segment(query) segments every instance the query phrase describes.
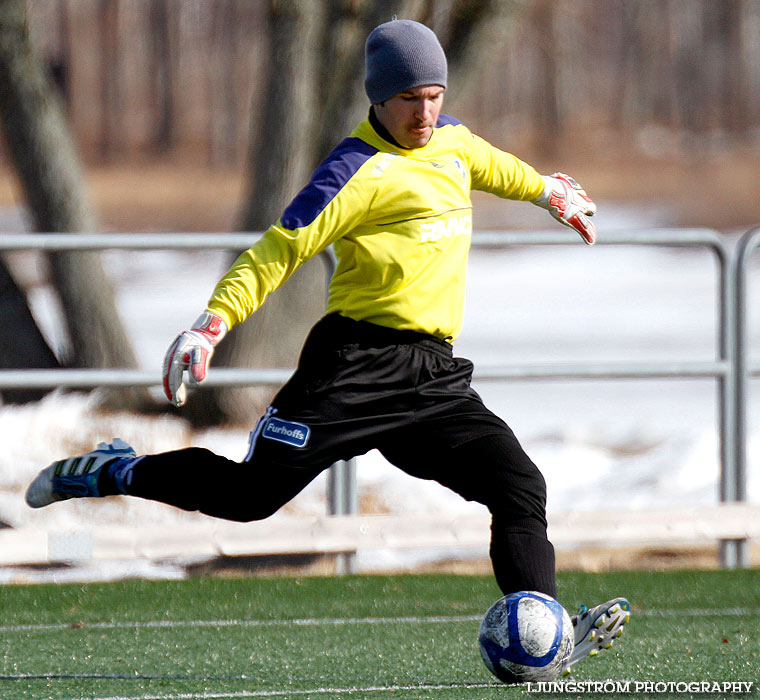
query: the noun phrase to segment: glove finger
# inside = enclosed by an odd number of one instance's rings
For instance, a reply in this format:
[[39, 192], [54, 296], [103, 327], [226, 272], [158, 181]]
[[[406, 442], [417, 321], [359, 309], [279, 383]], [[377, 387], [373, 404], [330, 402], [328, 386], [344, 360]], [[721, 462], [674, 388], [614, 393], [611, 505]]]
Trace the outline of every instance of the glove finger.
[[198, 385], [205, 380], [207, 375], [208, 366], [213, 350], [198, 346], [193, 349], [191, 361], [189, 368], [190, 381]]
[[180, 363], [174, 363], [170, 368], [164, 380], [164, 390], [167, 397], [175, 406], [181, 406], [184, 402], [186, 394], [183, 377], [184, 366]]
[[592, 245], [596, 242], [596, 229], [594, 225], [585, 214], [578, 212], [568, 219], [566, 223], [576, 230], [587, 244]]
[[182, 353], [179, 348], [180, 344], [180, 338], [177, 338], [167, 352], [164, 360], [163, 373], [163, 384], [164, 392], [168, 400], [176, 406], [183, 405], [186, 396], [186, 393], [183, 382], [183, 372], [187, 365], [182, 358]]
[[186, 387], [184, 383], [181, 383], [176, 391], [175, 398], [173, 403], [176, 407], [180, 407], [184, 405], [186, 401], [187, 395]]

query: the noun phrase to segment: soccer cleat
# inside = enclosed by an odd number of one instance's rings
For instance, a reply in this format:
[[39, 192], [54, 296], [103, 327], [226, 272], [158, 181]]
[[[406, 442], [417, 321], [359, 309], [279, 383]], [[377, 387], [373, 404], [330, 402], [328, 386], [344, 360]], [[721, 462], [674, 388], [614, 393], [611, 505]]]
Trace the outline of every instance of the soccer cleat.
[[616, 598], [590, 609], [584, 605], [580, 606], [577, 614], [571, 617], [575, 634], [575, 646], [565, 673], [569, 673], [572, 666], [579, 661], [590, 656], [596, 656], [601, 649], [609, 649], [615, 640], [623, 634], [625, 624], [630, 620], [630, 604], [626, 598]]
[[124, 441], [117, 438], [111, 444], [99, 443], [96, 449], [86, 454], [55, 462], [41, 471], [28, 487], [26, 494], [26, 503], [33, 508], [41, 508], [54, 502], [76, 497], [99, 497], [98, 480], [101, 469], [116, 459], [137, 457], [134, 449]]

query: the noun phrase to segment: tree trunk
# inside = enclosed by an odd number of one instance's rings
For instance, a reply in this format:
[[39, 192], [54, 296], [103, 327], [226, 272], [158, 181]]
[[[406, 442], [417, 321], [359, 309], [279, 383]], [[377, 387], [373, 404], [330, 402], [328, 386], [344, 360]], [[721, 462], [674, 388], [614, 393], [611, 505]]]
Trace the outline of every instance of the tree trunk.
[[170, 21], [173, 17], [169, 10], [168, 0], [151, 0], [148, 10], [149, 15], [150, 51], [152, 71], [151, 76], [152, 85], [151, 96], [153, 101], [151, 105], [153, 127], [151, 142], [155, 151], [159, 153], [167, 153], [174, 145], [174, 126], [175, 108], [172, 89], [174, 74], [173, 38], [170, 28]]
[[123, 127], [121, 123], [122, 102], [120, 85], [119, 60], [120, 35], [119, 28], [119, 0], [99, 0], [98, 19], [100, 38], [100, 52], [101, 64], [99, 69], [100, 85], [101, 132], [99, 146], [99, 152], [103, 162], [110, 162], [121, 149]]
[[[79, 162], [57, 94], [30, 46], [24, 0], [0, 0], [0, 116], [7, 146], [22, 187], [35, 231], [43, 232], [90, 232], [95, 230], [94, 216], [87, 198]], [[93, 253], [67, 252], [50, 255], [53, 280], [61, 299], [72, 344], [71, 356], [66, 363], [78, 367], [112, 367], [135, 366], [135, 359], [118, 315], [111, 285], [103, 269], [99, 255]], [[118, 403], [125, 407], [144, 393], [136, 392], [128, 398], [127, 392], [121, 392]]]
[[539, 39], [538, 68], [537, 82], [541, 85], [541, 90], [535, 93], [534, 118], [539, 126], [535, 136], [535, 149], [546, 159], [552, 159], [557, 153], [557, 139], [552, 136], [561, 133], [561, 123], [559, 107], [558, 74], [557, 55], [559, 50], [557, 45], [562, 39], [555, 30], [555, 18], [556, 8], [553, 0], [541, 0], [533, 6], [532, 18]]
[[[378, 3], [371, 0], [330, 0], [327, 4], [327, 11], [321, 40], [320, 89], [320, 98], [313, 124], [318, 150], [318, 160], [326, 156], [353, 128], [367, 113], [368, 105], [364, 90], [364, 46], [367, 35], [375, 26], [391, 18], [393, 12], [401, 11], [401, 7], [390, 8], [391, 3]], [[406, 4], [396, 2], [397, 7]]]
[[[45, 369], [56, 368], [60, 366], [54, 354], [48, 345], [35, 322], [22, 291], [17, 285], [4, 262], [0, 258], [0, 317], [4, 321], [0, 325], [0, 347], [4, 348], [0, 354], [0, 369]], [[43, 390], [25, 389], [2, 390], [2, 400], [7, 403], [24, 403], [41, 399], [47, 392]]]
[[206, 76], [210, 82], [208, 92], [210, 96], [208, 112], [209, 162], [210, 166], [218, 166], [234, 161], [237, 132], [237, 125], [235, 70], [238, 59], [237, 44], [237, 0], [224, 0], [213, 5], [211, 23], [211, 60], [216, 70]]

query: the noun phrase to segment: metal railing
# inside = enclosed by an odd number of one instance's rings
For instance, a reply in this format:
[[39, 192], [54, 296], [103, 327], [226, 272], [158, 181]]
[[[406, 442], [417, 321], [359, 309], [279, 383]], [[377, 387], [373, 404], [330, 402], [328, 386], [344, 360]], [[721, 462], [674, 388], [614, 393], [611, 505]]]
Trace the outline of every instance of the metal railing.
[[[736, 385], [736, 312], [734, 274], [731, 252], [724, 238], [713, 229], [699, 228], [695, 229], [655, 229], [639, 232], [611, 232], [599, 237], [598, 246], [641, 246], [705, 248], [712, 252], [717, 263], [718, 328], [715, 343], [715, 359], [711, 361], [604, 362], [544, 366], [528, 365], [494, 368], [487, 371], [475, 371], [473, 378], [480, 380], [527, 379], [640, 379], [663, 378], [716, 378], [718, 385], [718, 432], [720, 451], [719, 493], [721, 502], [744, 501], [746, 474], [737, 471], [736, 420], [738, 415]], [[474, 235], [473, 247], [544, 245], [570, 245], [576, 242], [559, 233], [491, 233]], [[720, 561], [725, 568], [747, 567], [748, 563], [747, 540], [723, 540], [720, 545]]]
[[[604, 362], [561, 364], [536, 364], [524, 363], [477, 369], [473, 378], [479, 381], [538, 379], [598, 379], [715, 378], [718, 384], [717, 401], [719, 414], [720, 470], [720, 500], [725, 502], [740, 501], [746, 499], [746, 345], [740, 338], [745, 332], [746, 260], [760, 241], [760, 228], [746, 235], [736, 263], [722, 235], [710, 229], [656, 229], [644, 231], [608, 233], [601, 237], [598, 246], [644, 246], [706, 248], [713, 254], [717, 264], [718, 327], [715, 342], [715, 359], [708, 361]], [[115, 234], [5, 234], [0, 237], [0, 251], [21, 250], [59, 251], [66, 250], [174, 250], [207, 249], [246, 250], [261, 234]], [[0, 370], [0, 389], [23, 388], [85, 388], [127, 386], [157, 386], [161, 384], [160, 372], [129, 369], [71, 369], [37, 370]], [[577, 245], [577, 241], [565, 232], [507, 232], [486, 231], [473, 233], [472, 248]], [[330, 514], [355, 514], [357, 497], [355, 464], [342, 462], [330, 471], [328, 501]], [[280, 385], [292, 375], [292, 370], [268, 369], [214, 368], [206, 382], [207, 386]], [[721, 561], [725, 567], [747, 566], [746, 541], [728, 541], [721, 544]], [[322, 254], [329, 280], [334, 270], [335, 257], [330, 250]]]

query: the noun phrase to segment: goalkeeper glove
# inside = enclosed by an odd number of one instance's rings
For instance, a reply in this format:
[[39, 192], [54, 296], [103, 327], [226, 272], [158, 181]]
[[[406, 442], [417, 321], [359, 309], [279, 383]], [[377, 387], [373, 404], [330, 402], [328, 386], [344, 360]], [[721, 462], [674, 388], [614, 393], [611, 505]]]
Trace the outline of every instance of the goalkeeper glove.
[[596, 239], [596, 228], [589, 218], [596, 212], [596, 205], [588, 196], [583, 188], [571, 177], [562, 173], [555, 173], [551, 176], [542, 176], [545, 183], [545, 188], [543, 194], [532, 202], [547, 210], [559, 222], [576, 230], [587, 244], [592, 245]]
[[176, 406], [184, 405], [186, 398], [186, 389], [184, 381], [184, 371], [188, 370], [188, 381], [192, 384], [197, 384], [205, 380], [209, 363], [216, 345], [220, 342], [227, 332], [227, 326], [220, 317], [206, 310], [195, 322], [190, 329], [183, 332], [173, 341], [165, 356], [163, 366], [163, 383], [164, 391], [169, 401]]

